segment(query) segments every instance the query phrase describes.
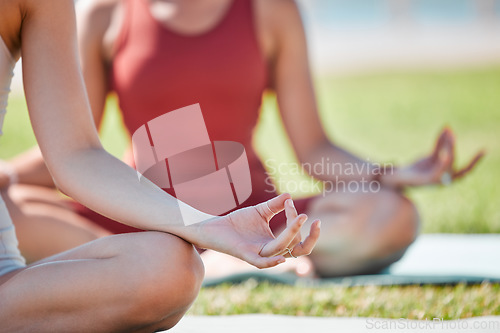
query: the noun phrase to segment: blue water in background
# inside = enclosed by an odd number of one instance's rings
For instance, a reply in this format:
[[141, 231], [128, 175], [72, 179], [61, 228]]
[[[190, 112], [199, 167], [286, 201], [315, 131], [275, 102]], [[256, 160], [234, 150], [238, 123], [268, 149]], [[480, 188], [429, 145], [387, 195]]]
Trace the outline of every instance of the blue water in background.
[[[325, 25], [333, 28], [352, 27], [372, 27], [383, 26], [392, 21], [392, 15], [390, 5], [387, 0], [303, 0], [303, 2], [309, 2], [307, 6], [310, 10], [304, 18], [306, 22], [313, 19], [317, 24]], [[416, 24], [429, 25], [467, 24], [479, 20], [476, 4], [478, 0], [413, 0], [411, 5], [410, 14], [410, 19]], [[495, 14], [500, 19], [500, 0], [495, 0]]]

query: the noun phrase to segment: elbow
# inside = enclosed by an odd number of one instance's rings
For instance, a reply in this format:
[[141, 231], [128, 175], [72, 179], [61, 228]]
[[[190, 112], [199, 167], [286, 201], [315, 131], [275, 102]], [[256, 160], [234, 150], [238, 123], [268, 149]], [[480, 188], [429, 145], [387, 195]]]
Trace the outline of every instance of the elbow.
[[67, 187], [68, 181], [67, 182], [68, 177], [67, 175], [71, 173], [70, 168], [64, 160], [65, 159], [55, 159], [58, 161], [52, 161], [46, 160], [47, 167], [52, 177], [55, 188], [65, 195], [70, 196], [66, 187]]
[[52, 177], [55, 187], [62, 193], [71, 197], [73, 196], [74, 189], [81, 187], [82, 182], [85, 182], [89, 180], [88, 176], [91, 172], [92, 167], [98, 167], [99, 161], [103, 158], [103, 153], [108, 154], [102, 147], [87, 147], [64, 153], [50, 153], [45, 156], [46, 165]]
[[53, 176], [52, 178], [53, 178], [54, 185], [57, 190], [63, 194], [67, 196], [71, 196], [70, 195], [65, 189], [62, 182], [61, 184], [57, 179], [57, 178]]

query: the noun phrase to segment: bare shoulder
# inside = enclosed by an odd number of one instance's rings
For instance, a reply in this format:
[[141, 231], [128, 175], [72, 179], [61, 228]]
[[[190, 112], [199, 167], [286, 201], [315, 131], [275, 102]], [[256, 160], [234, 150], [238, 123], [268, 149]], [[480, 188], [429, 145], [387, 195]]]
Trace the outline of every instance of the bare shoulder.
[[81, 0], [77, 2], [76, 10], [78, 26], [85, 25], [85, 28], [98, 32], [104, 33], [110, 24], [113, 14], [120, 6], [123, 0]]
[[290, 27], [290, 25], [301, 25], [301, 21], [299, 9], [296, 1], [292, 0], [256, 0], [257, 12], [264, 22], [274, 29], [279, 31]]
[[296, 1], [294, 0], [255, 0], [259, 2], [261, 6], [267, 6], [268, 9], [277, 10], [283, 10], [289, 12], [297, 11], [298, 10], [298, 6]]
[[121, 29], [123, 18], [123, 4], [125, 0], [80, 0], [77, 9], [78, 36], [81, 48], [97, 50], [98, 53], [104, 57], [103, 60], [107, 62], [112, 61], [114, 45]]
[[16, 58], [19, 56], [21, 47], [21, 37], [23, 28], [33, 23], [38, 25], [53, 22], [55, 18], [61, 18], [64, 20], [74, 10], [74, 4], [73, 0], [0, 0], [0, 33], [6, 44], [9, 49]]
[[26, 14], [24, 0], [0, 0], [0, 36], [16, 59], [19, 55], [20, 43], [21, 43], [20, 36], [21, 25], [24, 17]]
[[302, 44], [305, 37], [304, 32], [303, 25], [298, 5], [295, 0], [256, 0], [256, 11], [258, 20], [259, 30], [264, 31], [273, 46], [273, 54], [276, 56], [283, 44], [285, 40], [289, 43], [293, 43]]
[[254, 7], [257, 30], [259, 41], [266, 57], [270, 60], [270, 64], [274, 62], [278, 54], [280, 46], [285, 38], [294, 38], [293, 35], [302, 28], [301, 19], [296, 2], [292, 0], [254, 0]]

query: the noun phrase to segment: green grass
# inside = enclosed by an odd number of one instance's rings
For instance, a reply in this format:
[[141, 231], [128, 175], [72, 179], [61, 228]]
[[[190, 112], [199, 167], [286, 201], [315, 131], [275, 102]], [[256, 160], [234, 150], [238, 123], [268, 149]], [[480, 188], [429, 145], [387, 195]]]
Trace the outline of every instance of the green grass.
[[[448, 188], [432, 187], [411, 190], [409, 194], [418, 206], [423, 222], [423, 232], [472, 233], [500, 233], [500, 211], [497, 207], [500, 197], [500, 67], [491, 69], [438, 73], [397, 73], [341, 78], [324, 78], [317, 80], [318, 99], [326, 129], [331, 138], [340, 145], [372, 161], [387, 161], [399, 164], [407, 163], [431, 150], [436, 136], [444, 125], [452, 126], [457, 136], [458, 163], [463, 164], [479, 149], [486, 149], [488, 154], [472, 174]], [[203, 290], [191, 310], [191, 314], [231, 314], [261, 312], [297, 315], [328, 316], [366, 316], [419, 319], [436, 317], [452, 319], [483, 315], [500, 315], [500, 285], [483, 284], [479, 286], [371, 287], [337, 287], [313, 289], [300, 287], [257, 285], [251, 281], [239, 286], [223, 286]], [[268, 96], [265, 100], [261, 123], [257, 130], [256, 144], [263, 158], [284, 162], [293, 162], [293, 156], [279, 120], [273, 98]], [[4, 128], [5, 135], [0, 141], [0, 158], [8, 158], [34, 144], [34, 137], [29, 127], [24, 101], [18, 96], [12, 96]], [[120, 157], [129, 141], [122, 131], [116, 131], [116, 124], [120, 122], [115, 101], [111, 98], [103, 127], [103, 146]]]
[[306, 316], [335, 316], [347, 317], [352, 316], [394, 318], [423, 319], [441, 318], [445, 320], [490, 315], [500, 315], [500, 285], [484, 284], [472, 286], [468, 286], [461, 284], [454, 286], [435, 286], [345, 287], [336, 286], [317, 289], [279, 285], [271, 285], [267, 283], [258, 284], [253, 279], [239, 285], [225, 285], [214, 288], [204, 288], [188, 313], [192, 315], [234, 315], [248, 313], [259, 313]]
[[[418, 206], [423, 222], [423, 232], [470, 233], [500, 233], [500, 212], [494, 204], [500, 202], [500, 81], [500, 68], [446, 73], [399, 73], [341, 78], [328, 78], [316, 80], [319, 104], [326, 129], [333, 141], [365, 158], [375, 161], [399, 164], [407, 163], [431, 151], [436, 136], [445, 124], [454, 128], [457, 138], [457, 152], [458, 164], [462, 165], [480, 149], [487, 149], [487, 156], [469, 176], [447, 188], [430, 187], [411, 190], [409, 194]], [[268, 96], [265, 100], [260, 125], [257, 129], [256, 144], [264, 160], [270, 159], [281, 162], [294, 162], [293, 155], [278, 116], [273, 98]], [[35, 140], [28, 124], [28, 118], [23, 98], [12, 96], [6, 118], [5, 134], [0, 141], [0, 158], [10, 157], [34, 144]], [[105, 148], [120, 157], [127, 145], [128, 139], [123, 130], [116, 130], [122, 122], [118, 114], [115, 98], [110, 98], [103, 126], [103, 141]], [[283, 182], [291, 179], [284, 175]], [[301, 196], [305, 193], [293, 193]]]
[[[4, 134], [0, 139], [0, 159], [8, 159], [36, 144], [36, 140], [29, 122], [29, 117], [25, 101], [24, 96], [17, 94], [11, 94], [8, 104], [3, 130]], [[112, 95], [108, 100], [106, 110], [101, 127], [101, 140], [104, 146], [109, 152], [118, 157], [121, 157], [128, 146], [130, 140], [124, 129], [120, 113], [118, 112], [117, 101]]]

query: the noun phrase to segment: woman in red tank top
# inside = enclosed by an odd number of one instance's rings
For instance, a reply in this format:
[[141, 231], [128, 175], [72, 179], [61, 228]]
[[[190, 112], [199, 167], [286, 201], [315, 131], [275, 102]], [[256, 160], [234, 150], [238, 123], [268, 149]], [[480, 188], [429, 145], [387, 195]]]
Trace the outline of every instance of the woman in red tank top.
[[[37, 262], [26, 264], [17, 247], [16, 231], [10, 215], [20, 218], [16, 206], [10, 204], [12, 211], [8, 211], [1, 195], [0, 203], [0, 332], [157, 332], [172, 328], [183, 317], [198, 294], [204, 275], [203, 265], [193, 245], [233, 255], [259, 268], [272, 267], [284, 262], [286, 257], [304, 255], [311, 251], [319, 235], [319, 220], [315, 225], [314, 233], [299, 245], [300, 231], [307, 218], [297, 214], [289, 195], [284, 194], [253, 207], [238, 210], [224, 216], [208, 215], [191, 207], [183, 206], [180, 212], [177, 200], [151, 184], [137, 181], [137, 172], [105, 151], [100, 142], [93, 122], [77, 54], [74, 4], [72, 0], [41, 1], [37, 0], [0, 1], [0, 115], [5, 112], [14, 67], [22, 53], [24, 84], [30, 119], [48, 166], [58, 186], [68, 194], [100, 212], [132, 226], [143, 228], [144, 232], [102, 238]], [[60, 239], [69, 225], [60, 224], [58, 230], [44, 227], [58, 220], [44, 220], [39, 216], [40, 229], [31, 231], [38, 234], [34, 241]], [[274, 238], [268, 224], [272, 216], [284, 209], [288, 218], [284, 237]], [[49, 198], [40, 196], [37, 202], [42, 206], [49, 204]], [[186, 216], [199, 219], [187, 221]]]
[[[355, 156], [332, 143], [324, 133], [318, 114], [308, 65], [306, 41], [298, 9], [293, 0], [216, 0], [190, 1], [168, 0], [93, 0], [82, 4], [80, 15], [80, 45], [83, 69], [95, 120], [99, 124], [108, 90], [117, 94], [126, 127], [130, 133], [153, 118], [173, 110], [196, 103], [200, 104], [211, 141], [226, 140], [241, 142], [246, 148], [252, 176], [252, 195], [243, 205], [251, 205], [275, 195], [267, 174], [252, 146], [252, 135], [258, 120], [262, 95], [265, 89], [275, 90], [284, 124], [298, 159], [312, 176], [325, 182], [325, 194], [296, 201], [297, 211], [323, 219], [323, 234], [310, 258], [317, 273], [324, 276], [373, 272], [379, 270], [398, 259], [416, 236], [419, 223], [415, 207], [402, 193], [402, 188], [449, 181], [468, 172], [477, 161], [478, 156], [463, 171], [453, 171], [453, 134], [447, 129], [441, 134], [433, 154], [409, 166], [395, 169], [382, 167]], [[113, 232], [133, 231], [80, 207], [80, 215]], [[38, 156], [30, 161], [33, 174], [42, 167]], [[283, 226], [284, 217], [278, 216], [273, 220], [276, 230]], [[22, 196], [37, 197], [37, 192], [32, 189]], [[332, 172], [330, 160], [341, 166]], [[96, 235], [107, 232], [93, 229]], [[358, 185], [354, 192], [348, 184]], [[365, 190], [366, 183], [375, 186]]]
[[[274, 196], [272, 189], [266, 189], [266, 172], [252, 146], [252, 135], [258, 120], [262, 95], [268, 84], [268, 63], [262, 54], [255, 32], [252, 3], [248, 0], [230, 1], [222, 9], [219, 19], [205, 31], [191, 35], [176, 31], [163, 24], [154, 17], [146, 0], [128, 0], [123, 3], [123, 18], [120, 31], [113, 46], [113, 58], [110, 64], [108, 75], [111, 90], [117, 94], [125, 125], [130, 134], [145, 123], [165, 113], [189, 105], [200, 103], [209, 138], [214, 141], [234, 141], [243, 144], [246, 150], [252, 177], [252, 195], [244, 204], [245, 206]], [[110, 227], [118, 224], [106, 224]]]

